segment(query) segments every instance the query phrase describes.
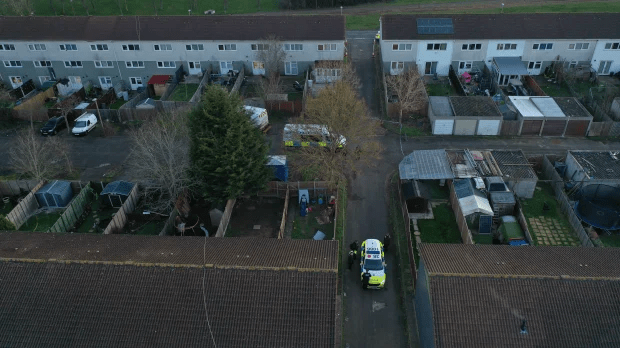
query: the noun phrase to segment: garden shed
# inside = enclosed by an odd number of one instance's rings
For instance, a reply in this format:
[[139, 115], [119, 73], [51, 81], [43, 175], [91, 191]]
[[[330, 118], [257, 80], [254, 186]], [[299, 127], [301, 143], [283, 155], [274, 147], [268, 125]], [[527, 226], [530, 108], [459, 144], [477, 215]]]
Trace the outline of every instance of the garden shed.
[[168, 86], [171, 79], [171, 75], [153, 75], [147, 83], [148, 87], [155, 96], [162, 96], [166, 90], [167, 86]]
[[472, 179], [468, 179], [454, 180], [454, 188], [458, 201], [460, 207], [464, 217], [470, 224], [477, 225], [478, 220], [481, 215], [493, 215], [493, 211], [488, 200], [482, 192], [475, 188]]
[[495, 150], [491, 152], [494, 160], [498, 167], [502, 177], [508, 188], [514, 192], [517, 197], [530, 199], [528, 198], [533, 198], [538, 179], [535, 172], [524, 153], [520, 150], [508, 151], [510, 150]]
[[122, 181], [115, 181], [108, 184], [102, 191], [100, 195], [102, 202], [109, 205], [113, 207], [121, 207], [124, 202], [126, 201], [132, 190], [135, 184], [130, 182]]
[[56, 180], [41, 187], [35, 194], [35, 196], [40, 207], [49, 207], [54, 208], [63, 207], [67, 206], [73, 197], [73, 193], [70, 182], [66, 181], [62, 181]]

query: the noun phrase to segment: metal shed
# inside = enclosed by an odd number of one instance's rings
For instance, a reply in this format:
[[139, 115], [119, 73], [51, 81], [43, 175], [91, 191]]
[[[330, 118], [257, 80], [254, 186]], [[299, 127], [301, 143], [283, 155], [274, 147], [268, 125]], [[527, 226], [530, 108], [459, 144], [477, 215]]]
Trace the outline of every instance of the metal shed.
[[537, 176], [524, 153], [520, 150], [516, 150], [512, 151], [508, 150], [494, 150], [491, 153], [501, 173], [503, 178], [509, 189], [513, 191], [519, 198], [532, 198], [537, 184]]
[[516, 204], [516, 200], [513, 193], [509, 191], [502, 192], [490, 192], [489, 196], [491, 205], [494, 212], [495, 212], [499, 215], [497, 216], [514, 215], [514, 209]]
[[417, 150], [406, 156], [403, 159], [399, 164], [400, 180], [438, 180], [453, 179], [454, 177], [452, 170], [444, 149], [438, 149], [434, 150]]
[[475, 188], [471, 179], [463, 179], [459, 180], [454, 180], [454, 187], [455, 193], [458, 199], [459, 205], [464, 217], [468, 220], [469, 223], [475, 224], [477, 221], [480, 215], [493, 215], [493, 211], [487, 198], [480, 191]]
[[62, 181], [56, 180], [41, 187], [35, 194], [35, 196], [40, 207], [64, 207], [68, 205], [72, 198], [73, 194], [70, 182], [66, 181]]
[[100, 195], [102, 202], [109, 205], [113, 207], [121, 207], [122, 205], [127, 199], [133, 188], [135, 184], [130, 182], [122, 181], [115, 181], [108, 184], [102, 191]]

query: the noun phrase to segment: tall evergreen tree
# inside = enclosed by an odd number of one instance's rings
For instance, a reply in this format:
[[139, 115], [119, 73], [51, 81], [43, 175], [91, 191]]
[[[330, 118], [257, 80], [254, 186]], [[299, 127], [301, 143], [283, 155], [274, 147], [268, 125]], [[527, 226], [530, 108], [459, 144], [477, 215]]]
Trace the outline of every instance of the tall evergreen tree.
[[236, 95], [230, 96], [226, 90], [216, 86], [209, 86], [204, 93], [202, 106], [190, 114], [190, 148], [191, 174], [198, 185], [198, 191], [208, 200], [221, 203], [244, 194], [253, 194], [262, 189], [273, 174], [267, 166], [268, 147], [260, 130], [254, 126]]

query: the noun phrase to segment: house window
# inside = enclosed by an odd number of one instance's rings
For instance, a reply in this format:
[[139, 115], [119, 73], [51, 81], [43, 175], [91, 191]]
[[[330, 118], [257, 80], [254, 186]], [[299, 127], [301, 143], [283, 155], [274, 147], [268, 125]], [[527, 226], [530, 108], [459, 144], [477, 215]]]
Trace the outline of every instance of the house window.
[[269, 49], [269, 44], [251, 44], [251, 50], [256, 51], [265, 51]]
[[553, 48], [553, 44], [551, 43], [542, 43], [538, 44], [533, 44], [533, 49], [536, 50], [550, 50]]
[[136, 51], [140, 50], [140, 45], [138, 44], [123, 44], [122, 46], [122, 50], [125, 51]]
[[321, 68], [317, 68], [315, 73], [317, 77], [337, 77], [341, 76], [341, 69], [335, 69]]
[[59, 46], [61, 51], [77, 51], [77, 47], [76, 44], [60, 44]]
[[568, 68], [571, 69], [573, 69], [577, 67], [578, 62], [576, 61], [571, 61], [569, 64]]
[[157, 51], [172, 51], [172, 48], [171, 44], [154, 44], [154, 50]]
[[21, 61], [10, 61], [6, 60], [2, 62], [4, 62], [4, 66], [7, 67], [22, 67], [22, 65]]
[[459, 64], [459, 68], [460, 70], [464, 70], [471, 69], [473, 66], [473, 61], [460, 61]]
[[35, 61], [33, 62], [35, 67], [48, 67], [52, 66], [51, 61]]
[[336, 51], [337, 49], [337, 45], [335, 44], [319, 44], [318, 46], [318, 50], [321, 51]]
[[108, 45], [106, 44], [92, 44], [90, 45], [91, 51], [108, 51]]
[[15, 46], [12, 44], [0, 44], [0, 50], [15, 50]]
[[46, 48], [45, 44], [28, 44], [29, 50], [34, 51], [45, 51], [46, 49]]
[[404, 44], [400, 43], [402, 44], [393, 44], [393, 48], [392, 46], [393, 51], [408, 51], [412, 50], [412, 44]]
[[284, 44], [284, 50], [287, 51], [302, 51], [303, 49], [303, 44]]
[[142, 61], [126, 61], [126, 67], [129, 68], [144, 68], [144, 62]]
[[158, 61], [157, 64], [159, 68], [175, 68], [176, 66], [175, 62], [173, 61]]
[[615, 42], [613, 43], [606, 43], [605, 45], [605, 49], [608, 50], [610, 49], [615, 50], [620, 49], [620, 42]]
[[516, 50], [517, 48], [517, 44], [509, 43], [500, 43], [498, 44], [497, 45], [497, 50]]
[[16, 88], [22, 85], [23, 84], [23, 80], [22, 80], [21, 76], [9, 76], [10, 80], [13, 87]]
[[297, 62], [285, 62], [285, 74], [288, 75], [298, 75], [298, 66]]
[[204, 49], [204, 45], [202, 44], [190, 44], [186, 45], [186, 50], [189, 51], [203, 51]]
[[540, 69], [542, 64], [542, 62], [540, 61], [532, 61], [528, 63], [528, 69]]
[[82, 61], [64, 61], [64, 63], [65, 67], [72, 68], [83, 68]]
[[222, 44], [218, 45], [218, 50], [221, 51], [236, 51], [236, 44]]
[[428, 44], [427, 45], [427, 50], [446, 50], [447, 48], [447, 44], [445, 43], [430, 43]]
[[96, 68], [110, 68], [114, 67], [113, 62], [114, 61], [95, 61], [94, 63]]
[[49, 76], [39, 76], [40, 83], [42, 84], [46, 82], [51, 80], [51, 77]]
[[570, 43], [568, 49], [571, 50], [587, 50], [589, 47], [589, 43]]
[[462, 46], [462, 50], [467, 50], [472, 51], [477, 50], [481, 50], [481, 44], [477, 43], [479, 44], [463, 44]]
[[401, 72], [404, 68], [404, 62], [391, 61], [391, 71], [393, 74], [397, 74]]

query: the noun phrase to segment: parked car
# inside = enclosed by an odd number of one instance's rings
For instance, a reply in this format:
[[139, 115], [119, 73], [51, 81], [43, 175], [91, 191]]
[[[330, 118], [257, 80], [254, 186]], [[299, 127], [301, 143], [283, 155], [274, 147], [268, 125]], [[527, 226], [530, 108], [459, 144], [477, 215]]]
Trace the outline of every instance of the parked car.
[[41, 134], [44, 135], [53, 135], [57, 134], [60, 130], [66, 128], [65, 116], [57, 116], [49, 119], [47, 123], [40, 129]]
[[[360, 254], [360, 275], [362, 282], [363, 289], [380, 289], [385, 288], [386, 272], [387, 265], [384, 256], [384, 247], [382, 242], [376, 239], [368, 239], [361, 243]], [[365, 273], [368, 278], [367, 283], [364, 283], [364, 279]]]
[[74, 128], [73, 126], [72, 130], [72, 134], [77, 136], [84, 135], [88, 133], [93, 129], [94, 129], [97, 123], [97, 119], [95, 115], [91, 113], [85, 113], [75, 120]]

